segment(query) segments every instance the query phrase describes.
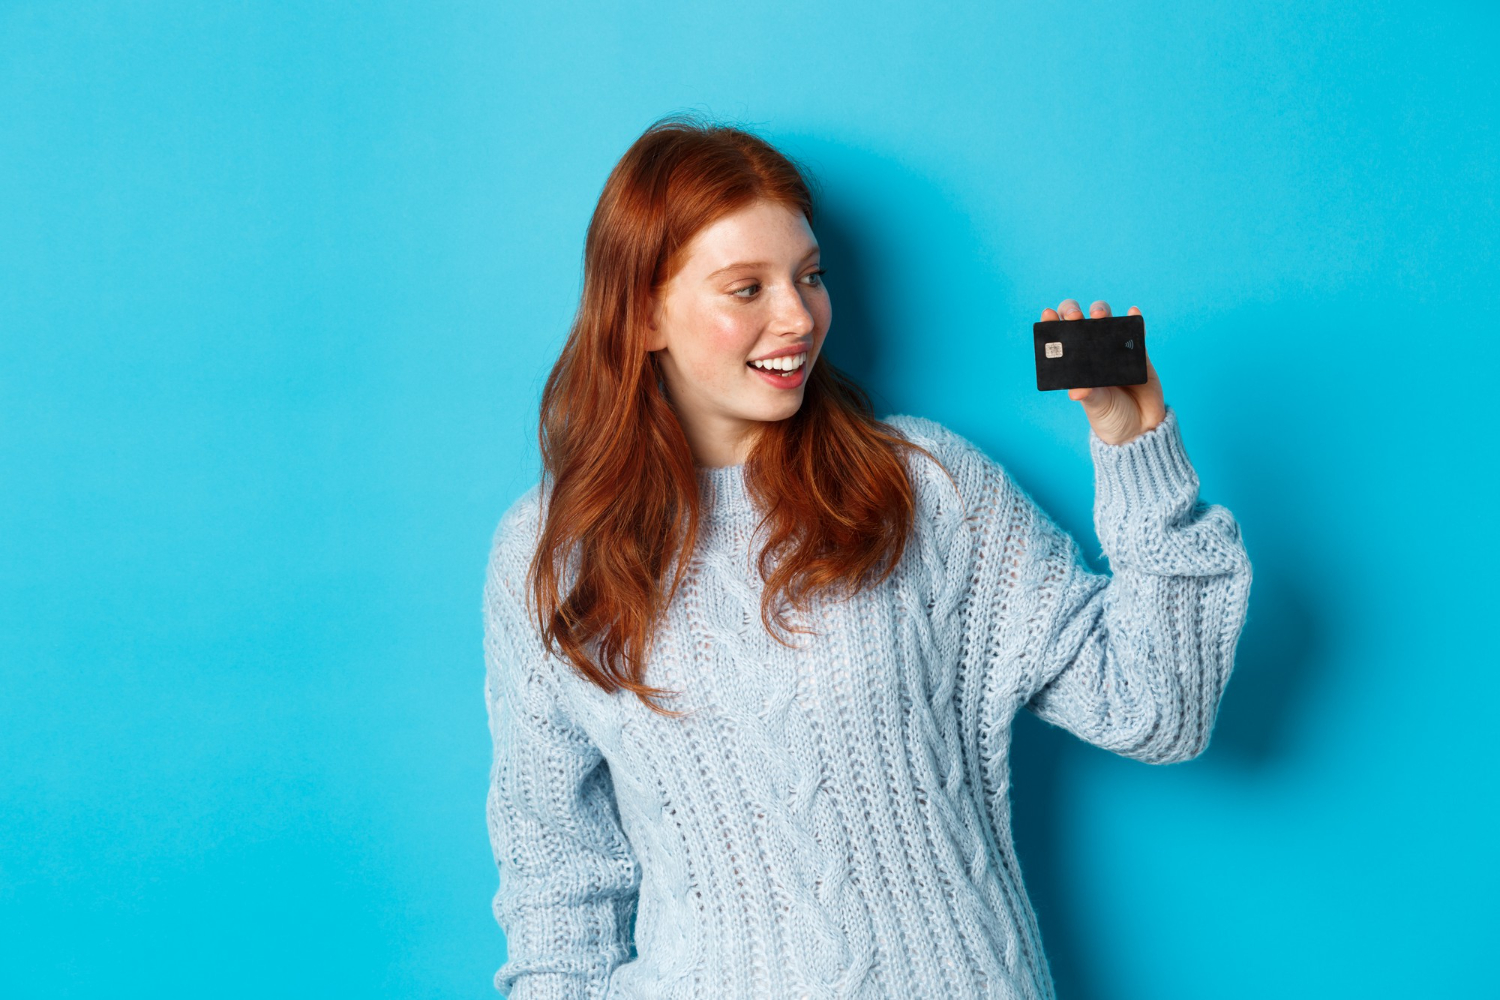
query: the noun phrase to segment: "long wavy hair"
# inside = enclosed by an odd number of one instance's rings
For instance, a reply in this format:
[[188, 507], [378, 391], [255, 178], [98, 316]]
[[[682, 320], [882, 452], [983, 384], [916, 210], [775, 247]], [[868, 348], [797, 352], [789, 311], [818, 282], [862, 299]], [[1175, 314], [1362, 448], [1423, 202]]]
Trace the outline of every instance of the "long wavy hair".
[[[539, 426], [546, 513], [527, 579], [542, 641], [607, 693], [627, 688], [655, 712], [675, 716], [654, 701], [676, 693], [644, 684], [646, 657], [661, 617], [688, 569], [700, 525], [700, 492], [694, 455], [665, 389], [659, 359], [645, 347], [651, 297], [676, 273], [688, 242], [705, 226], [761, 198], [792, 206], [814, 222], [813, 194], [799, 166], [764, 140], [740, 128], [701, 121], [693, 115], [670, 115], [655, 122], [626, 151], [607, 178], [587, 230], [581, 300], [570, 334], [543, 388]], [[824, 590], [845, 596], [885, 579], [899, 562], [911, 527], [916, 498], [898, 451], [904, 448], [932, 455], [874, 417], [868, 394], [820, 355], [805, 384], [802, 405], [792, 417], [764, 425], [745, 461], [745, 486], [770, 533], [757, 561], [763, 589], [761, 623], [781, 644], [791, 644], [776, 631], [811, 633], [786, 620], [786, 606], [805, 613], [811, 593]]]

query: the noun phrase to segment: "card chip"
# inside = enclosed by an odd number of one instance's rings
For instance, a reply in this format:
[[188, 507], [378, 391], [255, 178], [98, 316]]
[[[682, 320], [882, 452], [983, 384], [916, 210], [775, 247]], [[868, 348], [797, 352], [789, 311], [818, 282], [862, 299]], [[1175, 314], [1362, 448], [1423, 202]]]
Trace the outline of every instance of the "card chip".
[[1063, 346], [1061, 342], [1049, 342], [1045, 344], [1045, 356], [1048, 358], [1057, 358], [1062, 356], [1063, 352]]

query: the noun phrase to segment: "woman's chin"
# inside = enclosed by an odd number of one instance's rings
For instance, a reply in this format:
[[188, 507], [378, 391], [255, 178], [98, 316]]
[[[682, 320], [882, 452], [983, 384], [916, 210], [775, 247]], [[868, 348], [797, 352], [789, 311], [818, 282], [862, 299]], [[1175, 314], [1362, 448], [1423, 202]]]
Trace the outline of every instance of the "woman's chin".
[[764, 422], [777, 422], [789, 418], [800, 409], [804, 394], [800, 391], [790, 391], [778, 394], [778, 398], [768, 401], [761, 399], [747, 400], [741, 412], [749, 419]]

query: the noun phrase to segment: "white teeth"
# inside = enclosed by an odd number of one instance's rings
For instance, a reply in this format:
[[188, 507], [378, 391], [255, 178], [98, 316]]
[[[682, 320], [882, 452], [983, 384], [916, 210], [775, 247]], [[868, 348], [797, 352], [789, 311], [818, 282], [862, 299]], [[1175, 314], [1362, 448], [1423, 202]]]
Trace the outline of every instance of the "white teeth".
[[804, 365], [808, 354], [804, 352], [796, 355], [768, 359], [751, 361], [752, 365], [760, 369], [783, 371], [792, 371]]

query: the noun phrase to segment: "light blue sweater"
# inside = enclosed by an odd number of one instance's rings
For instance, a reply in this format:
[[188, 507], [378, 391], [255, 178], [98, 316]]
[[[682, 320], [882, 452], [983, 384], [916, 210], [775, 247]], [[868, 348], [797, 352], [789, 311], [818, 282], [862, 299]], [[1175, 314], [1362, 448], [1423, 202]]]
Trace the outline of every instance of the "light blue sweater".
[[629, 692], [607, 695], [543, 650], [522, 602], [543, 497], [535, 485], [504, 515], [494, 537], [484, 596], [487, 701], [494, 747], [487, 820], [500, 878], [494, 908], [509, 948], [495, 985], [514, 1000], [779, 1000], [783, 998], [1053, 998], [1052, 981], [1012, 843], [1008, 757], [1013, 717], [1022, 706], [1093, 744], [1148, 763], [1184, 762], [1205, 750], [1246, 615], [1251, 569], [1237, 523], [1224, 506], [1202, 504], [1172, 407], [1160, 425], [1121, 446], [1089, 436], [1096, 478], [1095, 525], [1113, 575], [1090, 572], [1077, 546], [994, 461], [965, 439], [923, 417], [895, 416], [886, 421], [942, 459], [960, 490], [920, 454], [908, 460], [918, 492], [916, 531], [894, 575], [849, 601], [815, 600], [811, 624], [820, 632], [789, 651], [763, 632], [753, 536], [756, 520], [739, 466], [698, 470], [708, 518], [684, 588], [674, 598], [649, 663], [646, 682], [686, 693], [668, 704], [692, 713], [678, 721], [652, 714]]

